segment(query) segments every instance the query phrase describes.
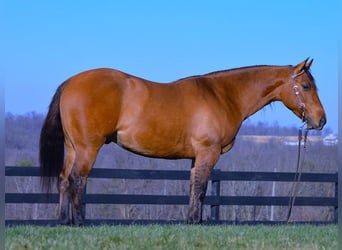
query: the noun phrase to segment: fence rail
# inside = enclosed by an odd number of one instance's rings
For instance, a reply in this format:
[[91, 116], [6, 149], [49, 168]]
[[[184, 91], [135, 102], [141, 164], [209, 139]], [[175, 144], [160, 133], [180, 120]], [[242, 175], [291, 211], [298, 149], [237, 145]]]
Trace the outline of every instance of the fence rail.
[[[211, 206], [211, 210], [210, 223], [225, 223], [219, 219], [219, 206], [236, 205], [269, 206], [288, 206], [290, 197], [284, 196], [224, 196], [220, 195], [220, 187], [222, 181], [258, 181], [281, 182], [292, 182], [296, 173], [288, 172], [257, 172], [235, 171], [224, 172], [219, 170], [214, 170], [210, 178], [212, 185], [212, 190], [205, 199], [204, 203]], [[145, 195], [123, 194], [84, 194], [84, 207], [87, 204], [151, 204], [174, 205], [187, 205], [189, 201], [189, 196], [185, 195]], [[114, 169], [95, 168], [91, 172], [89, 178], [141, 179], [148, 180], [189, 180], [190, 176], [190, 171], [149, 170]], [[334, 208], [334, 217], [332, 221], [326, 221], [321, 223], [337, 223], [337, 218], [338, 198], [337, 192], [338, 188], [338, 177], [337, 173], [303, 173], [301, 176], [301, 182], [319, 182], [334, 183], [335, 187], [335, 193], [334, 197], [297, 197], [294, 204], [296, 206], [325, 206]], [[52, 194], [48, 195], [40, 193], [5, 193], [5, 204], [17, 203], [58, 203], [58, 194]], [[5, 176], [40, 176], [38, 167], [5, 167]], [[156, 221], [142, 220], [86, 220], [87, 224], [109, 223], [112, 224], [120, 223], [124, 224], [135, 223], [179, 223], [179, 221], [166, 221], [160, 220]], [[6, 225], [23, 224], [55, 224], [57, 221], [49, 220], [5, 220]], [[256, 221], [252, 223], [280, 223], [282, 222]], [[238, 223], [235, 221], [229, 223]]]

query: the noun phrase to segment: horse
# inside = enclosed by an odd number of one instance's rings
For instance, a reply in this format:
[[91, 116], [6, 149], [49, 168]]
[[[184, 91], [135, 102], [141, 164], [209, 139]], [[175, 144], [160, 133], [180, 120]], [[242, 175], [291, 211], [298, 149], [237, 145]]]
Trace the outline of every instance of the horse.
[[228, 152], [233, 146], [237, 134], [244, 120], [271, 102], [280, 101], [306, 124], [307, 129], [321, 130], [326, 122], [326, 115], [318, 95], [315, 81], [309, 70], [313, 60], [308, 58], [295, 66], [258, 65], [219, 71], [183, 78], [170, 83], [159, 83], [140, 78], [114, 69], [102, 68], [85, 71], [73, 76], [61, 84], [57, 89], [50, 104], [49, 109], [41, 130], [39, 161], [42, 187], [48, 192], [53, 183], [57, 183], [59, 195], [59, 224], [83, 225], [84, 217], [82, 206], [82, 197], [89, 173], [93, 167], [97, 154], [103, 145], [113, 142], [130, 151], [143, 156], [172, 159], [191, 159], [189, 202], [187, 224], [197, 224], [202, 222], [202, 209], [207, 187], [208, 179], [221, 154]]

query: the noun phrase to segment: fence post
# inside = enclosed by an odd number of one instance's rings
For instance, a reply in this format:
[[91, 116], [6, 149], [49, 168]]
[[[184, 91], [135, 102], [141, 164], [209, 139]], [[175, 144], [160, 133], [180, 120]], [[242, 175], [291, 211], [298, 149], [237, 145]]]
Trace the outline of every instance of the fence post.
[[213, 178], [211, 181], [211, 196], [214, 198], [215, 202], [212, 206], [211, 204], [211, 221], [217, 222], [220, 220], [219, 215], [219, 206], [220, 188], [220, 174], [221, 170], [217, 169], [219, 170], [215, 170], [212, 172], [216, 174], [212, 176], [218, 175], [217, 176], [217, 178]]
[[334, 222], [337, 223], [338, 223], [338, 180], [336, 180], [335, 185], [335, 198], [337, 201], [337, 203], [334, 208]]
[[87, 200], [86, 202], [87, 190], [87, 183], [84, 188], [84, 191], [82, 195], [82, 212], [83, 212], [82, 216], [85, 221], [86, 218], [86, 206]]

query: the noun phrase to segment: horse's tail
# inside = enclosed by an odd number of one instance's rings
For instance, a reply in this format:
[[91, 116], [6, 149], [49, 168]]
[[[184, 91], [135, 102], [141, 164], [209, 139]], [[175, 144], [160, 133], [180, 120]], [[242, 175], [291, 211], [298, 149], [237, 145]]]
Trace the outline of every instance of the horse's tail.
[[61, 120], [60, 109], [60, 99], [62, 91], [63, 91], [64, 83], [59, 86], [54, 95], [50, 104], [48, 112], [41, 130], [40, 139], [40, 148], [39, 155], [40, 167], [41, 185], [43, 190], [49, 192], [52, 184], [57, 180], [60, 173], [63, 167], [64, 157], [64, 137], [62, 124]]

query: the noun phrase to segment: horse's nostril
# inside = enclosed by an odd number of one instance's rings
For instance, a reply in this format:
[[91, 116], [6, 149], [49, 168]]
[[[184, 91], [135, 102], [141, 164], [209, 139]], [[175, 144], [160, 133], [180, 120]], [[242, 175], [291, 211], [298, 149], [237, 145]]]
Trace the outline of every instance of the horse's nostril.
[[320, 120], [319, 126], [321, 127], [319, 128], [323, 128], [323, 127], [326, 123], [326, 118], [324, 115]]

